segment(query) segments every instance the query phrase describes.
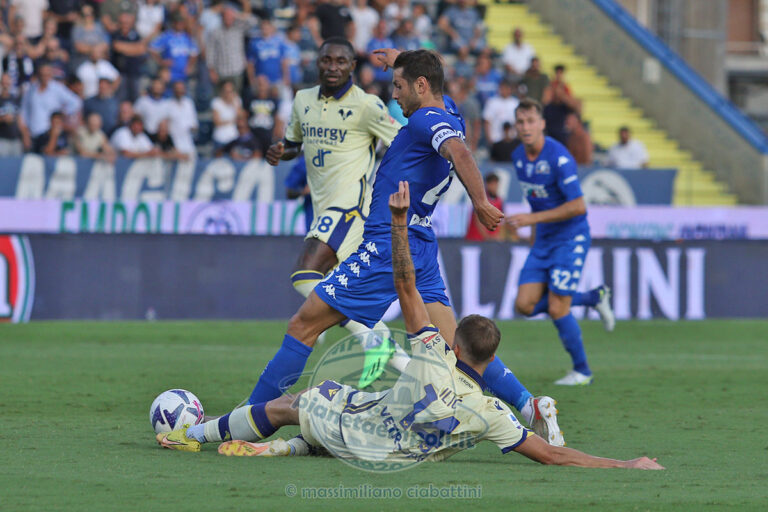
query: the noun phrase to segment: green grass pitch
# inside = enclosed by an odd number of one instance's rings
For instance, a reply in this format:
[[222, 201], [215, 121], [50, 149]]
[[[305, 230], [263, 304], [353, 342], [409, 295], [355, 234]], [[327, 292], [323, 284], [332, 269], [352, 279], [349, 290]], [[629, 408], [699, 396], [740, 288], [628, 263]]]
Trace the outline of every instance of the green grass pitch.
[[[669, 469], [663, 472], [543, 467], [515, 454], [503, 455], [488, 442], [442, 463], [427, 463], [403, 472], [378, 474], [363, 472], [331, 458], [254, 459], [222, 457], [211, 444], [199, 454], [165, 451], [156, 446], [148, 419], [149, 404], [159, 392], [176, 386], [189, 389], [198, 395], [209, 413], [221, 413], [245, 397], [281, 341], [285, 322], [36, 323], [0, 327], [0, 511], [173, 510], [443, 510], [469, 506], [473, 510], [766, 510], [768, 503], [768, 327], [767, 321], [620, 322], [613, 334], [604, 333], [597, 322], [582, 322], [590, 361], [596, 375], [594, 384], [583, 389], [558, 388], [551, 383], [568, 369], [568, 361], [549, 322], [503, 322], [500, 354], [534, 394], [550, 394], [559, 400], [560, 420], [568, 445], [599, 455], [621, 458], [654, 455]], [[314, 499], [286, 496], [286, 489], [341, 487], [394, 487], [404, 493], [398, 500]], [[412, 499], [404, 494], [411, 487], [458, 485], [481, 486], [481, 499]], [[335, 329], [328, 338], [339, 338], [344, 331]]]

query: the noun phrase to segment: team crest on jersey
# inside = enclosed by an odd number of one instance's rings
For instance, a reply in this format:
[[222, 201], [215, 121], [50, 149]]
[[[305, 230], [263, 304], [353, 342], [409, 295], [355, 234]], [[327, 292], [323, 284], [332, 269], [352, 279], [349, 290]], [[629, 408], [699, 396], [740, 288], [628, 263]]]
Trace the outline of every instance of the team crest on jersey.
[[542, 160], [542, 161], [537, 162], [535, 166], [535, 174], [550, 174], [551, 169], [549, 163], [546, 161]]
[[353, 115], [353, 111], [349, 109], [345, 110], [344, 108], [340, 108], [338, 112], [342, 118], [342, 120], [346, 120], [349, 117]]
[[304, 113], [305, 115], [309, 112], [310, 108], [309, 106], [305, 106]]
[[27, 237], [11, 235], [0, 236], [0, 322], [29, 322], [33, 305], [35, 283], [34, 266], [31, 249]]

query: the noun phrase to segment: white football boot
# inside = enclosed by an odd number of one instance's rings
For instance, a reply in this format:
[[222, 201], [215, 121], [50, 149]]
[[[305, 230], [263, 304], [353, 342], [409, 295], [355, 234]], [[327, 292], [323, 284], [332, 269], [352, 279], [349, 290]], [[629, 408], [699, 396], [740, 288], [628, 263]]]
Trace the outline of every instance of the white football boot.
[[529, 423], [535, 433], [544, 439], [552, 446], [564, 446], [565, 444], [563, 433], [558, 426], [557, 417], [558, 412], [555, 406], [557, 402], [553, 398], [546, 396], [539, 396], [541, 397], [531, 398], [533, 402], [534, 415], [533, 420]]
[[610, 332], [614, 330], [615, 326], [615, 316], [611, 304], [611, 291], [609, 287], [605, 285], [601, 285], [599, 288], [600, 298], [598, 303], [594, 307], [600, 316], [606, 331]]
[[553, 383], [557, 385], [572, 386], [583, 386], [591, 384], [593, 380], [593, 376], [588, 376], [574, 370], [570, 372], [562, 378]]

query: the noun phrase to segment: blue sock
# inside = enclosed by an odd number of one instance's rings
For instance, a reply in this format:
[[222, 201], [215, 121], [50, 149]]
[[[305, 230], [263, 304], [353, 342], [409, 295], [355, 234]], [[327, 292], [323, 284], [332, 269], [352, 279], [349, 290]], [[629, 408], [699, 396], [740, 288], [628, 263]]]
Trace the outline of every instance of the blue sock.
[[557, 320], [552, 320], [558, 331], [559, 336], [566, 350], [570, 355], [572, 359], [574, 370], [586, 375], [592, 374], [587, 362], [587, 358], [583, 344], [581, 331], [577, 321], [571, 313]]
[[528, 400], [532, 395], [519, 381], [511, 371], [504, 364], [497, 355], [487, 367], [482, 377], [496, 396], [508, 403], [513, 404], [518, 411], [522, 410]]
[[277, 430], [270, 422], [265, 411], [266, 403], [258, 403], [260, 404], [253, 405], [250, 412], [257, 430], [263, 440], [264, 439], [272, 435]]
[[278, 397], [298, 380], [313, 349], [286, 333], [282, 345], [271, 361], [267, 365], [261, 375], [248, 400], [250, 405], [268, 401]]
[[588, 306], [593, 307], [599, 302], [600, 298], [600, 288], [596, 288], [587, 292], [577, 292], [572, 295], [572, 305], [577, 306]]

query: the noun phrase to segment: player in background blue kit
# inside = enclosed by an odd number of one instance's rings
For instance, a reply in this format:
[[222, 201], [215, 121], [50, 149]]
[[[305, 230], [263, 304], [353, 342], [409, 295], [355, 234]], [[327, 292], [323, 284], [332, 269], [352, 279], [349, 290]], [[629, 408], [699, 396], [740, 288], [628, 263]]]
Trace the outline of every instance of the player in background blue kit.
[[534, 100], [522, 100], [516, 111], [516, 126], [518, 134], [523, 143], [512, 154], [512, 160], [525, 198], [531, 206], [532, 213], [514, 215], [507, 220], [513, 228], [533, 226], [535, 235], [535, 241], [520, 275], [516, 309], [524, 315], [531, 316], [546, 312], [550, 315], [566, 350], [572, 358], [573, 370], [554, 383], [561, 385], [588, 385], [593, 379], [584, 348], [580, 328], [570, 309], [573, 304], [594, 307], [601, 316], [606, 330], [612, 331], [616, 323], [610, 304], [610, 290], [605, 285], [581, 294], [577, 289], [583, 266], [591, 241], [585, 205], [577, 174], [577, 166], [574, 159], [563, 145], [544, 134], [545, 125], [540, 104]]
[[[357, 250], [315, 287], [297, 313], [291, 318], [282, 346], [263, 371], [247, 403], [254, 404], [269, 401], [279, 396], [298, 380], [319, 334], [347, 318], [357, 321], [371, 329], [397, 297], [393, 284], [391, 254], [391, 216], [388, 205], [390, 195], [397, 191], [400, 181], [409, 181], [412, 201], [408, 214], [408, 232], [416, 273], [416, 285], [424, 301], [432, 323], [446, 334], [447, 342], [452, 345], [456, 321], [447, 297], [437, 261], [438, 246], [431, 224], [431, 216], [440, 197], [449, 187], [455, 173], [465, 187], [481, 222], [489, 229], [495, 229], [505, 216], [487, 200], [481, 174], [464, 141], [463, 124], [460, 117], [447, 112], [442, 94], [444, 74], [439, 55], [425, 50], [400, 53], [391, 65], [394, 70], [393, 95], [410, 121], [397, 134], [376, 173], [369, 214], [364, 227], [363, 241]], [[554, 402], [548, 397], [537, 402], [497, 357], [483, 376], [493, 392], [517, 408], [529, 423], [543, 413], [550, 419], [548, 442], [563, 445], [563, 440], [555, 419]]]

